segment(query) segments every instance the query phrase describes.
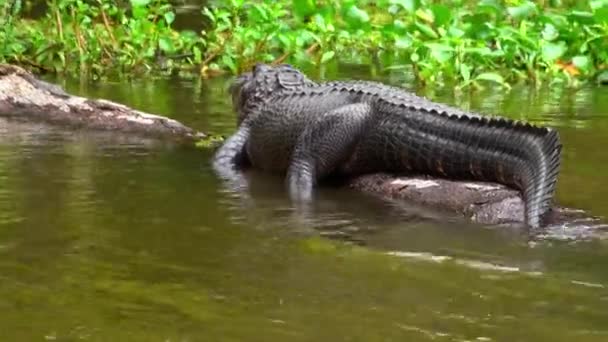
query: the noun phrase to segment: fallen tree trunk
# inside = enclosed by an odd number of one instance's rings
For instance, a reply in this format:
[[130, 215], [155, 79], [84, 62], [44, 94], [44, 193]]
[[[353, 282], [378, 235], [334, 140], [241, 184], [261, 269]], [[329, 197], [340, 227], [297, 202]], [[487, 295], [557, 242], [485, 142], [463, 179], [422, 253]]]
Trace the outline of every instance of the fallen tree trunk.
[[39, 80], [30, 73], [16, 66], [4, 64], [0, 64], [0, 116], [17, 119], [34, 120], [78, 128], [117, 131], [153, 137], [158, 137], [193, 142], [206, 136], [202, 133], [194, 130], [174, 120], [161, 116], [145, 113], [111, 101], [100, 99], [89, 99], [68, 94], [58, 86]]
[[[39, 80], [28, 72], [16, 66], [0, 64], [0, 116], [10, 118], [38, 121], [74, 127], [127, 133], [193, 143], [206, 135], [169, 118], [142, 112], [110, 101], [99, 99], [89, 99], [68, 94], [58, 86]], [[355, 178], [349, 182], [349, 187], [362, 191], [379, 195], [384, 198], [404, 200], [453, 213], [458, 213], [472, 221], [485, 224], [523, 223], [523, 203], [518, 192], [498, 184], [474, 182], [462, 182], [422, 177], [401, 177], [385, 174], [373, 174]], [[555, 207], [549, 219], [550, 225], [546, 232], [551, 237], [572, 239], [603, 236], [602, 230], [606, 227], [599, 218], [589, 217], [581, 211]]]

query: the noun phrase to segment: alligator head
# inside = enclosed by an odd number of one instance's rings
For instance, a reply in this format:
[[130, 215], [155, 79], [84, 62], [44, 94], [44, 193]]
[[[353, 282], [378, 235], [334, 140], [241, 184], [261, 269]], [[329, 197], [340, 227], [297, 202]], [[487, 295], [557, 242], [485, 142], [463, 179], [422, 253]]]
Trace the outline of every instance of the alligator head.
[[248, 112], [247, 108], [263, 102], [273, 94], [279, 91], [287, 91], [303, 87], [317, 85], [298, 70], [287, 64], [283, 64], [274, 66], [266, 64], [259, 63], [254, 66], [252, 71], [244, 73], [238, 76], [232, 84], [230, 88], [234, 110], [239, 114], [238, 125], [244, 120]]

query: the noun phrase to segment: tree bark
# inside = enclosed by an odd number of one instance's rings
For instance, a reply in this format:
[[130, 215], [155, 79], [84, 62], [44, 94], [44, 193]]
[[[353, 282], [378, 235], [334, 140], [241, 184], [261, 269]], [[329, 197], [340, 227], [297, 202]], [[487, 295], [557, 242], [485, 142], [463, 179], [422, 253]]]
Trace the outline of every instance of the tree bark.
[[[36, 121], [73, 127], [126, 133], [190, 143], [206, 137], [206, 135], [169, 118], [142, 112], [117, 103], [101, 99], [89, 99], [68, 94], [58, 86], [42, 81], [23, 69], [12, 65], [0, 64], [0, 116], [21, 120]], [[354, 189], [378, 195], [384, 198], [404, 200], [430, 207], [453, 214], [457, 213], [474, 222], [485, 224], [522, 224], [524, 215], [524, 206], [519, 193], [502, 185], [491, 183], [453, 181], [442, 179], [423, 177], [404, 177], [386, 174], [371, 174], [349, 180], [347, 184]], [[607, 226], [598, 217], [590, 217], [582, 211], [555, 207], [549, 218], [549, 226], [545, 232], [553, 238], [575, 239], [590, 237], [604, 237]]]

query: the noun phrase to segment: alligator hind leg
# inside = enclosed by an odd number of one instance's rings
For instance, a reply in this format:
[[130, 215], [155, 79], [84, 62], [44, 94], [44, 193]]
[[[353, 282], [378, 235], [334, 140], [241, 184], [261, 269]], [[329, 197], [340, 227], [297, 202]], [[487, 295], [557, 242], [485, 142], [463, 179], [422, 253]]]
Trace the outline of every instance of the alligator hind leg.
[[344, 106], [321, 115], [308, 125], [299, 137], [295, 147], [287, 174], [287, 181], [291, 199], [307, 201], [312, 199], [312, 191], [317, 181], [330, 174], [345, 161], [350, 157], [359, 139], [364, 132], [371, 116], [371, 108], [369, 104], [363, 103], [358, 103]]

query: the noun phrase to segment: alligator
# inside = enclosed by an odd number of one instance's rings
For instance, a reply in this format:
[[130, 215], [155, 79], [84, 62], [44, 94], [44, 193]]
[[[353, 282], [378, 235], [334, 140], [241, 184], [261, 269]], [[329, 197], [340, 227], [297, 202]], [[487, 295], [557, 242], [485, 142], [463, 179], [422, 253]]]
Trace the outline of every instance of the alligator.
[[230, 86], [234, 110], [237, 114], [238, 130], [226, 140], [213, 157], [213, 167], [219, 175], [226, 175], [250, 167], [285, 176], [289, 193], [293, 199], [309, 201], [318, 182], [331, 176], [354, 176], [378, 172], [410, 173], [450, 179], [495, 182], [519, 190], [525, 203], [524, 224], [533, 229], [542, 227], [551, 208], [559, 171], [562, 147], [558, 133], [553, 129], [496, 116], [487, 116], [436, 103], [400, 88], [370, 81], [331, 81], [320, 83], [313, 81], [297, 69], [287, 64], [273, 65], [257, 63], [251, 71], [240, 74]]

